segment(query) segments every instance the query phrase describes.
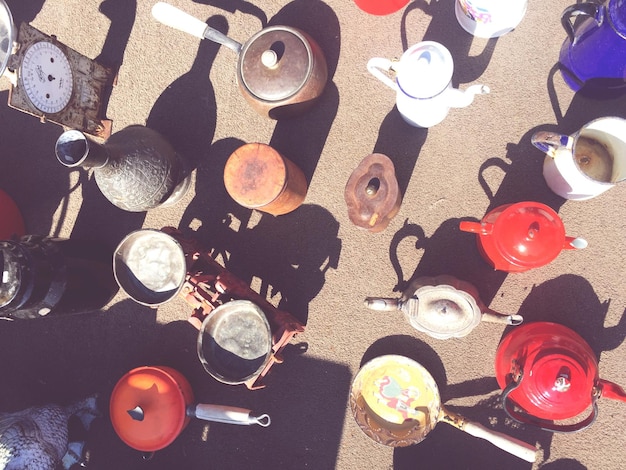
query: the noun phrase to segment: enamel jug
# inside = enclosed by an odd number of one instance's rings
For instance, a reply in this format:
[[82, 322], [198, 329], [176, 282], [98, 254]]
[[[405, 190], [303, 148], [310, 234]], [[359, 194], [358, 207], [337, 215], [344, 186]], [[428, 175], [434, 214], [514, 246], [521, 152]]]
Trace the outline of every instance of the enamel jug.
[[[567, 35], [560, 52], [559, 61], [559, 66], [564, 79], [568, 85], [575, 91], [580, 91], [583, 87], [587, 90], [596, 90], [619, 89], [626, 85], [626, 0], [607, 0], [602, 4], [589, 2], [571, 5], [564, 10], [561, 21]], [[574, 28], [573, 18], [584, 16], [589, 17]]]
[[589, 122], [573, 135], [565, 135], [544, 131], [536, 132], [531, 139], [533, 145], [546, 153], [543, 168], [543, 175], [547, 184], [553, 192], [566, 199], [575, 200], [587, 200], [599, 195], [626, 179], [626, 120], [618, 117], [604, 117]]
[[511, 0], [504, 2], [501, 0], [456, 0], [455, 5], [455, 15], [461, 27], [469, 33], [477, 37], [488, 38], [492, 38], [501, 36], [515, 29], [525, 15], [527, 8], [528, 0]]
[[[473, 101], [475, 95], [489, 93], [489, 87], [482, 85], [472, 85], [464, 91], [454, 88], [451, 82], [454, 66], [452, 57], [448, 49], [439, 43], [431, 41], [424, 41], [414, 45], [404, 52], [399, 61], [382, 58], [371, 58], [367, 65], [368, 71], [385, 84], [396, 91], [396, 103], [398, 110], [405, 121], [415, 127], [428, 128], [440, 123], [447, 115], [450, 108], [462, 108], [470, 105]], [[394, 79], [390, 78], [389, 74], [395, 75]]]

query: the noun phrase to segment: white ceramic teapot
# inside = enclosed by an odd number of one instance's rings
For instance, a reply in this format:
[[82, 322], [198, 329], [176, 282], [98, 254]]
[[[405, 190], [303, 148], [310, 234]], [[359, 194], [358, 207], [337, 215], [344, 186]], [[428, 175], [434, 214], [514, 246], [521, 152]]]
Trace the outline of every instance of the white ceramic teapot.
[[[369, 60], [367, 65], [368, 71], [385, 84], [396, 91], [396, 105], [404, 120], [412, 126], [426, 128], [431, 127], [441, 122], [447, 115], [450, 108], [460, 108], [465, 107], [472, 103], [475, 95], [489, 93], [489, 87], [482, 85], [472, 85], [464, 91], [454, 88], [451, 82], [454, 66], [451, 54], [442, 44], [431, 41], [423, 41], [412, 46], [401, 56], [400, 60], [393, 61], [385, 58], [373, 58]], [[390, 78], [389, 73], [395, 74], [395, 79]]]

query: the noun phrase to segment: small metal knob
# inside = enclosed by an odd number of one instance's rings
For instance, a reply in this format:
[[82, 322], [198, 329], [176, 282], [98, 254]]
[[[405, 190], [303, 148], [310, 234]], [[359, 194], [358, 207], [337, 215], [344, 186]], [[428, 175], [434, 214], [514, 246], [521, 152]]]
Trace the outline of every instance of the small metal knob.
[[278, 56], [274, 50], [269, 49], [265, 51], [264, 51], [261, 56], [261, 61], [264, 66], [268, 68], [274, 68], [277, 64], [278, 60]]

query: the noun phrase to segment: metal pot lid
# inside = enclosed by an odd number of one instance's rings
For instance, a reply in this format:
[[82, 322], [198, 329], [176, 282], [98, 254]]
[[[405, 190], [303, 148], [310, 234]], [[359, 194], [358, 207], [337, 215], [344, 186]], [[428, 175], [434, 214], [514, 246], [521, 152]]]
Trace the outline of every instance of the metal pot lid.
[[110, 400], [110, 416], [113, 427], [120, 438], [129, 446], [141, 451], [154, 451], [162, 449], [174, 441], [188, 420], [186, 413], [187, 405], [194, 401], [193, 394], [187, 381], [178, 371], [165, 367], [156, 367], [145, 366], [131, 370], [120, 379], [114, 388]]
[[424, 286], [415, 291], [414, 295], [418, 300], [418, 306], [416, 314], [409, 315], [409, 321], [413, 327], [441, 340], [451, 337], [461, 337], [470, 333], [472, 329], [478, 325], [482, 318], [482, 314], [474, 298], [465, 292], [448, 285], [440, 285], [436, 286]]
[[269, 102], [282, 101], [294, 95], [302, 88], [309, 78], [313, 67], [313, 54], [308, 40], [297, 30], [284, 26], [272, 26], [257, 33], [244, 45], [239, 58], [239, 75], [245, 89], [257, 98]]
[[547, 264], [558, 256], [564, 245], [565, 239], [565, 229], [561, 219], [556, 212], [546, 205], [535, 202], [523, 202], [512, 205], [501, 213], [495, 222], [493, 230], [493, 234], [497, 248], [504, 258], [516, 265], [527, 267], [538, 267]]
[[440, 44], [432, 41], [424, 41], [409, 48], [402, 56], [399, 63], [393, 66], [397, 73], [397, 82], [402, 92], [412, 98], [425, 99], [436, 96], [446, 88], [452, 79], [454, 64], [450, 52]]
[[13, 47], [13, 45], [16, 39], [16, 31], [11, 12], [8, 6], [4, 0], [0, 0], [0, 76], [5, 72]]

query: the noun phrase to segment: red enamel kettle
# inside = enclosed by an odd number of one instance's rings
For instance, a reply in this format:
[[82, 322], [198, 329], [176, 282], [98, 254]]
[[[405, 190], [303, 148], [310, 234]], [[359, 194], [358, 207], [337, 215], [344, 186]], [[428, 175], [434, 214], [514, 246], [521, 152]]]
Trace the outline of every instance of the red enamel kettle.
[[[574, 331], [560, 324], [549, 322], [535, 322], [517, 327], [504, 337], [497, 349], [495, 363], [496, 380], [503, 391], [501, 398], [504, 409], [511, 418], [519, 422], [538, 426], [545, 430], [556, 432], [575, 432], [585, 429], [595, 421], [598, 411], [597, 400], [600, 396], [626, 402], [626, 392], [618, 385], [599, 378], [597, 359], [588, 343]], [[558, 424], [553, 421], [573, 419], [583, 415], [587, 409], [591, 409], [588, 416], [571, 424]], [[513, 405], [522, 410], [518, 412]]]
[[354, 0], [354, 3], [363, 11], [372, 15], [381, 16], [388, 15], [396, 12], [403, 8], [408, 4], [410, 0]]
[[13, 199], [4, 191], [0, 189], [0, 240], [10, 240], [14, 235], [21, 236], [25, 235], [24, 221], [20, 211]]
[[554, 260], [563, 249], [581, 249], [587, 246], [587, 241], [581, 238], [566, 237], [563, 222], [555, 211], [542, 203], [527, 201], [499, 206], [485, 215], [481, 222], [460, 221], [460, 230], [477, 234], [478, 248], [485, 259], [497, 270], [512, 272], [520, 272], [545, 265]]

